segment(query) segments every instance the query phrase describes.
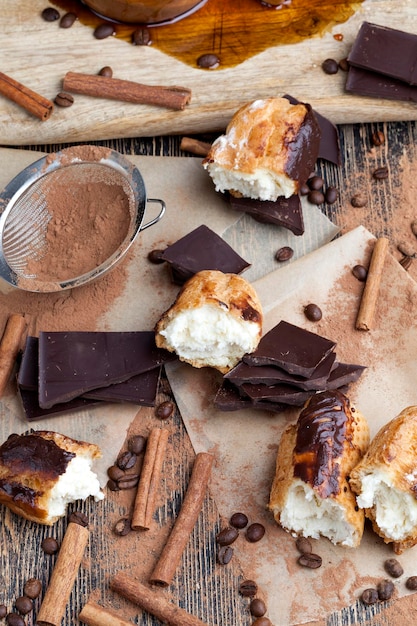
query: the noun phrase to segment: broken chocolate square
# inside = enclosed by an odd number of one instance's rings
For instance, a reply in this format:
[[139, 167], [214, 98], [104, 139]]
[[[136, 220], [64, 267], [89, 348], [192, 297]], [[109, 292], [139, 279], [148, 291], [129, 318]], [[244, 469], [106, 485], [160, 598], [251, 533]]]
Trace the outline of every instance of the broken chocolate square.
[[230, 412], [245, 409], [251, 409], [264, 410], [270, 412], [282, 412], [290, 407], [280, 402], [271, 402], [259, 400], [253, 401], [247, 397], [242, 397], [236, 387], [232, 385], [225, 380], [217, 391], [214, 400], [214, 407], [221, 411]]
[[345, 87], [348, 92], [368, 97], [380, 98], [392, 100], [403, 101], [417, 102], [417, 86], [413, 86], [399, 80], [366, 70], [350, 66]]
[[160, 258], [170, 264], [173, 282], [181, 285], [196, 273], [203, 270], [218, 270], [224, 273], [232, 273], [239, 274], [251, 265], [237, 254], [230, 245], [217, 234], [205, 225], [201, 225], [165, 249]]
[[157, 367], [147, 372], [132, 377], [126, 381], [97, 389], [88, 392], [83, 395], [84, 398], [109, 402], [128, 402], [140, 405], [153, 407], [156, 403], [156, 398], [161, 372], [161, 367]]
[[334, 349], [336, 344], [332, 341], [304, 329], [291, 324], [285, 321], [281, 321], [265, 335], [261, 339], [257, 348], [254, 352], [243, 357], [243, 361], [250, 365], [277, 365], [289, 373], [309, 378], [322, 362]]
[[249, 214], [260, 222], [272, 223], [290, 230], [296, 236], [304, 234], [304, 223], [301, 202], [298, 195], [294, 195], [289, 198], [280, 197], [275, 201], [259, 200], [242, 197], [235, 197], [230, 194], [229, 199], [230, 206], [235, 210], [245, 212]]
[[302, 390], [294, 386], [283, 384], [269, 385], [244, 383], [239, 389], [250, 398], [257, 401], [272, 401], [294, 406], [301, 406], [316, 392]]
[[326, 388], [329, 390], [334, 390], [354, 382], [359, 379], [366, 367], [361, 365], [342, 363], [338, 363], [336, 367], [330, 374], [327, 384]]

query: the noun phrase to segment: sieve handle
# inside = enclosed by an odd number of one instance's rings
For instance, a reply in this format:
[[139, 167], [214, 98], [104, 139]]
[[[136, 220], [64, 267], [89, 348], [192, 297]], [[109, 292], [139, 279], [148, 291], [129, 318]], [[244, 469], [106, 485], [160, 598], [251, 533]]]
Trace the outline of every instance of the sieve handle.
[[154, 218], [150, 221], [143, 225], [141, 225], [140, 231], [142, 231], [160, 221], [164, 214], [166, 209], [166, 205], [164, 201], [160, 199], [147, 198], [147, 202], [159, 203], [161, 207], [159, 214]]

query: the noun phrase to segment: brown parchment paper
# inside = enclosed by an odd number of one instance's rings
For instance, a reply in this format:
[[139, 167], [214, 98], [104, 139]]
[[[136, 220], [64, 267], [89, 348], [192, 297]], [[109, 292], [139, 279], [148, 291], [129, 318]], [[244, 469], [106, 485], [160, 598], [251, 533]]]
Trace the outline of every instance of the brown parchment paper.
[[[168, 367], [169, 377], [181, 413], [196, 451], [213, 451], [216, 456], [211, 488], [221, 515], [227, 520], [233, 512], [242, 511], [248, 514], [250, 521], [259, 521], [266, 526], [266, 534], [260, 543], [250, 544], [240, 536], [233, 546], [247, 577], [254, 578], [267, 597], [268, 615], [275, 626], [288, 626], [321, 618], [354, 602], [364, 590], [386, 576], [383, 566], [384, 559], [394, 556], [392, 551], [367, 528], [359, 549], [336, 548], [326, 539], [315, 540], [313, 549], [323, 557], [323, 566], [315, 571], [298, 567], [294, 538], [279, 528], [266, 508], [275, 468], [277, 445], [284, 427], [297, 417], [297, 411], [275, 414], [249, 410], [223, 413], [213, 409], [212, 399], [220, 379], [212, 370], [198, 370], [177, 362]], [[336, 353], [339, 360], [367, 365], [367, 369], [359, 381], [351, 386], [348, 395], [369, 421], [371, 436], [405, 407], [417, 403], [417, 321], [417, 285], [391, 255], [386, 259], [374, 328], [370, 332], [355, 331], [354, 324], [363, 287], [352, 275], [351, 268], [357, 263], [368, 264], [374, 237], [361, 226], [349, 233], [281, 270], [270, 274], [254, 283], [265, 310], [264, 333], [283, 319], [336, 341]], [[408, 593], [404, 585], [405, 577], [415, 574], [416, 547], [400, 556], [405, 572], [402, 578], [395, 581], [398, 597]], [[317, 324], [307, 322], [302, 307], [310, 302], [318, 304], [323, 309], [323, 320]]]
[[[133, 156], [127, 157], [139, 168], [144, 180], [148, 198], [160, 198], [166, 202], [166, 214], [160, 222], [140, 233], [125, 261], [125, 283], [118, 298], [104, 309], [97, 323], [97, 330], [113, 330], [117, 331], [150, 330], [176, 296], [179, 287], [171, 284], [166, 267], [153, 265], [147, 261], [147, 253], [154, 248], [162, 248], [204, 223], [219, 234], [225, 234], [233, 245], [252, 265], [248, 281], [263, 275], [275, 268], [274, 253], [282, 245], [292, 245], [296, 258], [330, 241], [339, 230], [315, 207], [308, 205], [305, 212], [305, 236], [296, 237], [284, 229], [275, 226], [265, 227], [230, 209], [216, 192], [199, 158]], [[24, 432], [30, 428], [55, 430], [64, 434], [98, 444], [102, 451], [102, 458], [94, 468], [103, 486], [107, 480], [106, 469], [112, 464], [125, 439], [127, 429], [141, 407], [130, 404], [111, 404], [28, 423], [12, 388], [0, 403], [0, 437], [3, 442], [11, 432]], [[1, 189], [26, 166], [41, 158], [43, 153], [13, 149], [0, 149], [0, 185]], [[144, 218], [145, 223], [155, 215], [160, 207], [149, 203]], [[0, 295], [8, 294], [13, 290], [0, 279]], [[80, 302], [80, 320], [83, 306]], [[66, 330], [63, 320], [61, 330]], [[99, 297], [105, 300], [105, 293]], [[56, 313], [59, 318], [59, 306]]]

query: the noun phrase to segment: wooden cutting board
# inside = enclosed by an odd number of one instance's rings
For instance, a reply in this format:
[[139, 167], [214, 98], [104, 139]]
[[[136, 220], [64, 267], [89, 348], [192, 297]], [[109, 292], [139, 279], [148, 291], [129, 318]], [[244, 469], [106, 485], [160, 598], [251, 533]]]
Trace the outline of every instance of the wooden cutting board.
[[[253, 99], [288, 93], [299, 99], [309, 102], [321, 113], [337, 123], [377, 121], [412, 120], [417, 118], [417, 105], [409, 103], [357, 97], [344, 93], [346, 74], [326, 75], [320, 67], [325, 58], [341, 59], [347, 56], [361, 23], [365, 20], [417, 33], [417, 4], [415, 0], [365, 0], [353, 17], [321, 37], [313, 37], [300, 43], [273, 47], [232, 68], [213, 70], [196, 69], [150, 46], [133, 46], [125, 41], [112, 37], [101, 41], [94, 38], [90, 27], [78, 22], [68, 29], [59, 28], [58, 23], [46, 23], [39, 15], [48, 4], [43, 0], [2, 0], [0, 16], [0, 46], [2, 61], [2, 71], [50, 99], [62, 90], [62, 80], [67, 71], [96, 74], [102, 66], [111, 65], [116, 77], [148, 84], [181, 85], [192, 89], [192, 101], [184, 111], [177, 112], [156, 107], [132, 104], [77, 95], [73, 106], [66, 109], [56, 107], [49, 120], [42, 122], [0, 95], [0, 145], [21, 145], [83, 142], [103, 139], [170, 134], [186, 134], [223, 130], [233, 113], [244, 103]], [[336, 40], [334, 34], [343, 34], [342, 41]]]

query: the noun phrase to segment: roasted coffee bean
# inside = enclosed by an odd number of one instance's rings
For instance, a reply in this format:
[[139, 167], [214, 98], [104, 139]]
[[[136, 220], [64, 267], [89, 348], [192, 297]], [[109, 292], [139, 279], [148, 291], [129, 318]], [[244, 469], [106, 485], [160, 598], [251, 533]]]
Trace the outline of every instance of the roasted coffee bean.
[[0, 605], [0, 619], [3, 619], [7, 614], [7, 607], [4, 605]]
[[262, 524], [258, 523], [253, 523], [247, 527], [245, 535], [248, 542], [254, 543], [260, 541], [263, 537], [265, 533], [265, 528]]
[[137, 455], [143, 453], [146, 447], [146, 445], [147, 441], [145, 437], [141, 435], [135, 435], [129, 438], [127, 446], [128, 446], [128, 450]]
[[322, 564], [322, 560], [321, 556], [313, 553], [304, 553], [298, 558], [298, 562], [301, 566], [306, 567], [312, 569], [320, 568]]
[[249, 607], [251, 615], [255, 617], [261, 617], [265, 615], [267, 608], [265, 603], [262, 599], [258, 598], [255, 598], [251, 600], [250, 607]]
[[17, 613], [13, 612], [6, 614], [6, 624], [9, 626], [25, 626], [25, 622], [23, 618]]
[[373, 174], [372, 175], [374, 179], [378, 180], [382, 180], [387, 179], [389, 174], [387, 166], [383, 166], [374, 170]]
[[324, 61], [323, 60], [322, 67], [323, 71], [327, 74], [332, 75], [337, 73], [339, 69], [339, 65], [337, 61], [331, 58], [329, 58]]
[[111, 78], [113, 75], [113, 71], [111, 67], [109, 66], [104, 66], [99, 70], [98, 75]]
[[131, 469], [135, 466], [137, 459], [137, 455], [132, 452], [128, 450], [121, 453], [118, 457], [116, 463], [117, 467], [124, 471]]
[[119, 485], [118, 485], [117, 481], [113, 480], [114, 479], [109, 479], [107, 483], [107, 488], [112, 491], [119, 491], [120, 489]]
[[128, 518], [120, 518], [115, 524], [113, 528], [114, 533], [117, 535], [121, 536], [125, 536], [131, 532], [131, 526], [130, 519]]
[[294, 251], [291, 247], [287, 246], [284, 246], [279, 249], [278, 250], [275, 255], [275, 259], [279, 262], [284, 262], [290, 260], [293, 256], [294, 255]]
[[31, 599], [29, 597], [25, 596], [21, 596], [17, 598], [15, 602], [15, 606], [18, 612], [24, 615], [28, 614], [29, 613], [33, 610], [33, 603]]
[[107, 473], [110, 479], [117, 482], [117, 480], [124, 476], [124, 472], [121, 468], [116, 465], [112, 465], [114, 466], [110, 466], [107, 470]]
[[213, 69], [217, 68], [220, 64], [220, 60], [218, 56], [214, 54], [204, 54], [197, 58], [197, 66], [201, 68], [208, 69]]
[[147, 256], [148, 259], [151, 263], [156, 264], [161, 264], [165, 262], [163, 258], [162, 257], [164, 250], [156, 249], [151, 251], [150, 251]]
[[174, 410], [174, 406], [173, 402], [169, 401], [165, 401], [157, 405], [155, 412], [155, 416], [162, 420], [169, 419], [172, 415]]
[[391, 559], [387, 559], [384, 563], [384, 567], [387, 573], [394, 578], [397, 578], [401, 576], [404, 572], [403, 568], [399, 561], [398, 560], [394, 558], [389, 558]]
[[272, 626], [272, 624], [269, 618], [263, 617], [258, 617], [252, 624], [252, 626]]
[[412, 576], [408, 578], [407, 579], [405, 583], [406, 588], [413, 591], [417, 590], [417, 576]]
[[324, 203], [325, 199], [325, 197], [322, 191], [316, 190], [311, 190], [307, 196], [308, 200], [311, 204], [317, 205], [317, 206]]
[[403, 241], [399, 243], [398, 242], [397, 247], [398, 251], [402, 253], [404, 255], [409, 257], [414, 258], [417, 256], [416, 248], [412, 245], [407, 242]]
[[296, 540], [296, 546], [298, 550], [301, 554], [308, 554], [312, 552], [312, 545], [310, 541], [307, 537], [298, 537]]
[[323, 178], [317, 175], [315, 175], [308, 179], [307, 183], [310, 190], [318, 190], [316, 191], [322, 190], [324, 185], [324, 181]]
[[410, 257], [408, 256], [404, 256], [399, 260], [399, 264], [407, 271], [410, 267], [413, 261], [414, 260]]
[[40, 580], [36, 578], [31, 578], [26, 581], [23, 590], [24, 595], [32, 599], [37, 598], [40, 594], [42, 590], [42, 585]]
[[343, 71], [347, 72], [349, 69], [349, 63], [347, 59], [348, 58], [344, 58], [340, 60], [339, 61], [339, 68]]
[[368, 605], [375, 604], [379, 599], [377, 590], [372, 588], [368, 588], [363, 591], [361, 595], [361, 599], [364, 604]]
[[216, 541], [218, 545], [223, 546], [229, 545], [233, 543], [239, 535], [239, 530], [233, 527], [226, 527], [219, 532], [216, 536]]
[[63, 108], [67, 108], [73, 105], [74, 103], [74, 98], [71, 94], [64, 92], [60, 92], [55, 96], [54, 103]]
[[231, 517], [229, 521], [231, 526], [238, 529], [242, 529], [246, 527], [248, 523], [248, 518], [245, 514], [240, 512], [235, 512]]
[[135, 474], [131, 473], [132, 474], [126, 474], [121, 478], [117, 481], [117, 485], [120, 490], [124, 490], [131, 489], [137, 486], [137, 485], [139, 481], [139, 474]]
[[364, 193], [360, 192], [359, 192], [352, 196], [352, 197], [350, 201], [352, 206], [356, 208], [361, 208], [367, 205], [367, 197]]
[[310, 303], [304, 307], [304, 313], [307, 319], [310, 321], [316, 322], [321, 320], [322, 318], [322, 312], [319, 306], [313, 303]]
[[232, 547], [230, 546], [220, 546], [217, 553], [217, 559], [219, 563], [219, 564], [226, 565], [230, 562], [233, 556], [234, 552]]
[[367, 277], [368, 272], [366, 268], [362, 265], [358, 264], [359, 265], [355, 265], [352, 269], [352, 273], [356, 279], [362, 282], [365, 282]]
[[63, 15], [63, 16], [60, 21], [59, 27], [66, 29], [72, 27], [77, 18], [76, 14], [72, 12], [68, 12]]
[[240, 583], [239, 588], [239, 592], [242, 596], [247, 597], [254, 597], [258, 591], [258, 587], [255, 581], [251, 580], [245, 580]]
[[101, 40], [109, 37], [115, 34], [115, 29], [114, 25], [111, 24], [106, 22], [101, 24], [95, 28], [93, 34], [95, 38]]
[[52, 555], [59, 551], [59, 545], [56, 539], [52, 537], [47, 537], [42, 541], [41, 546], [42, 550], [47, 554]]
[[384, 144], [385, 142], [385, 136], [383, 132], [381, 131], [376, 131], [372, 134], [371, 138], [371, 141], [373, 145], [378, 147]]
[[390, 600], [395, 590], [394, 583], [390, 580], [384, 579], [378, 583], [377, 588], [378, 596], [379, 600], [384, 601]]
[[299, 191], [299, 195], [304, 196], [308, 195], [310, 188], [307, 183], [305, 183], [301, 185]]
[[330, 186], [326, 189], [325, 194], [325, 202], [328, 204], [333, 204], [337, 201], [338, 197], [338, 191], [335, 187], [331, 186]]
[[152, 42], [150, 30], [144, 27], [142, 28], [138, 28], [133, 32], [132, 37], [132, 45], [150, 45]]
[[86, 514], [80, 511], [75, 511], [70, 514], [69, 518], [69, 522], [78, 524], [84, 527], [87, 527], [89, 522], [88, 517]]
[[44, 20], [48, 22], [52, 22], [57, 20], [61, 17], [59, 13], [56, 9], [51, 7], [47, 7], [42, 11], [41, 15]]

